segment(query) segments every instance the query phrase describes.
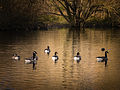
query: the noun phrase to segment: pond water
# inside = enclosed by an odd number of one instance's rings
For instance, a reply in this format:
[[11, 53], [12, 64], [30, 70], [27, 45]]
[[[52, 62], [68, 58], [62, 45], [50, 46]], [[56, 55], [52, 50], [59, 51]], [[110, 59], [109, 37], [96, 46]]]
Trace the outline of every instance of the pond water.
[[[29, 31], [31, 32], [25, 31], [0, 31], [0, 90], [63, 90], [115, 90], [119, 90], [120, 88], [120, 30], [114, 30], [94, 29], [78, 30], [62, 29], [51, 29], [52, 30]], [[36, 65], [36, 69], [33, 69], [32, 64], [25, 64], [24, 61], [26, 57], [31, 57], [34, 50], [37, 51], [38, 60]], [[96, 59], [97, 56], [104, 56], [104, 52], [100, 51], [103, 47], [107, 49], [109, 51], [108, 58], [108, 63], [107, 67], [105, 67], [104, 62], [97, 62]], [[80, 62], [78, 63], [73, 60], [73, 58], [76, 54], [79, 51], [82, 58]], [[59, 59], [56, 64], [52, 61], [52, 57], [56, 51], [58, 52]], [[17, 61], [18, 60], [12, 60], [11, 58], [13, 53], [16, 53], [21, 56], [21, 59]], [[51, 52], [49, 56], [44, 53], [44, 49], [49, 45], [50, 46]]]

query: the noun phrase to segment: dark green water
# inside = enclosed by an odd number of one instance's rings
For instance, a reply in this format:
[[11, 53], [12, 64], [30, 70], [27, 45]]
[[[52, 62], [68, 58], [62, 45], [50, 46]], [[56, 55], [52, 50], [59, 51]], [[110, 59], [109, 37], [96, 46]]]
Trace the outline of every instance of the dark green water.
[[[119, 90], [120, 88], [120, 30], [106, 30], [100, 29], [96, 30], [90, 29], [86, 29], [85, 31], [81, 31], [65, 29], [53, 29], [55, 30], [39, 31], [24, 32], [16, 31], [12, 32], [8, 31], [0, 31], [0, 90], [6, 90], [4, 89], [13, 90], [66, 90]], [[39, 60], [38, 60], [35, 71], [34, 69], [33, 71], [32, 64], [25, 64], [24, 62], [24, 58], [32, 56], [32, 52], [35, 50], [37, 51]], [[100, 63], [96, 61], [96, 57], [99, 56], [103, 56], [104, 54], [101, 50], [102, 46], [103, 47], [109, 50], [108, 59], [108, 64], [105, 68], [104, 63]], [[77, 51], [79, 51], [82, 58], [82, 60], [78, 63], [73, 60], [73, 58], [76, 54]], [[17, 53], [21, 56], [21, 60], [20, 61], [12, 60], [11, 58], [13, 53]], [[57, 63], [52, 62], [52, 55], [53, 57], [55, 51], [59, 52], [58, 53], [59, 59]], [[49, 56], [44, 53], [44, 50], [47, 46], [48, 45], [50, 46], [51, 52]]]

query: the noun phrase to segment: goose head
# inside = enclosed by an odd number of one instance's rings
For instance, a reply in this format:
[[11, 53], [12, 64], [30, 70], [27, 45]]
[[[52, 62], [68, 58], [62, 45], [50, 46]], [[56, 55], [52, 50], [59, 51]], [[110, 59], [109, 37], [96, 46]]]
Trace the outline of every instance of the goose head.
[[33, 57], [35, 57], [37, 53], [35, 50], [33, 53]]
[[105, 51], [105, 48], [101, 48], [101, 51]]
[[59, 53], [55, 52], [55, 56], [56, 55]]
[[32, 53], [37, 54], [37, 52], [35, 51]]
[[47, 49], [49, 49], [49, 46], [47, 46]]
[[77, 52], [77, 56], [81, 55], [79, 54], [81, 53]]

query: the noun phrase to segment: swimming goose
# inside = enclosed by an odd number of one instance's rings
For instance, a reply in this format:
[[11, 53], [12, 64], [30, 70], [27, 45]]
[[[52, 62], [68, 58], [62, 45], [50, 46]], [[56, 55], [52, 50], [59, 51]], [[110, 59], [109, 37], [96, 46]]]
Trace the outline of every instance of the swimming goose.
[[54, 56], [52, 56], [52, 59], [55, 63], [58, 59], [57, 53], [58, 54], [59, 53], [55, 52]]
[[81, 59], [80, 53], [78, 51], [76, 56], [74, 56], [74, 60], [76, 61], [80, 61]]
[[16, 60], [20, 60], [20, 56], [16, 55], [18, 54], [13, 54], [12, 59]]
[[25, 58], [25, 63], [27, 64], [35, 62], [35, 64], [38, 59], [37, 55], [36, 57], [37, 52], [35, 50], [33, 53], [33, 56], [29, 58]]
[[51, 53], [50, 52], [50, 49], [48, 45], [47, 47], [48, 48], [43, 51], [47, 54]]
[[105, 56], [97, 57], [96, 57], [98, 62], [104, 62], [106, 60], [107, 61], [108, 60], [107, 55], [107, 53], [110, 53], [107, 51], [105, 51]]

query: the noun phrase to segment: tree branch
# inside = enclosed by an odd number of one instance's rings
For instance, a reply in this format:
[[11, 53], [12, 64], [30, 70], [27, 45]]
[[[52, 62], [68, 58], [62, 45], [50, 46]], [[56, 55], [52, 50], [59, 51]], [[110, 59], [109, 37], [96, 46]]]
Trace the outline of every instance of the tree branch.
[[60, 8], [56, 3], [54, 0], [53, 1], [53, 2], [56, 7], [59, 11], [62, 16], [66, 19], [66, 21], [70, 22], [70, 21], [66, 16], [65, 14], [64, 16], [64, 14]]

